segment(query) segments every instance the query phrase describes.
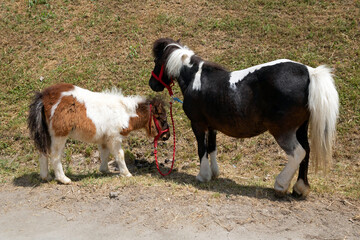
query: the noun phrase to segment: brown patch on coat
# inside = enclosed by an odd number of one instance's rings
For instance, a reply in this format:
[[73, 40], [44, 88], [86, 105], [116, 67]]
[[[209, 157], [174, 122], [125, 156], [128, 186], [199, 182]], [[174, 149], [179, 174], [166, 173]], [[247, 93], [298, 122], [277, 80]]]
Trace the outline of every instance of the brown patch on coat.
[[[146, 130], [148, 137], [154, 137], [158, 135], [158, 131], [155, 125], [153, 118], [154, 116], [158, 121], [159, 125], [162, 130], [168, 129], [169, 127], [167, 120], [167, 116], [165, 108], [165, 103], [160, 99], [154, 98], [156, 99], [148, 100], [144, 103], [139, 104], [136, 110], [138, 116], [136, 117], [130, 118], [129, 123], [129, 127], [121, 131], [120, 135], [126, 136], [132, 131], [137, 130], [143, 128]], [[162, 135], [162, 139], [166, 140], [171, 136], [169, 131]], [[151, 116], [150, 114], [150, 104], [152, 105], [151, 109]]]
[[42, 91], [43, 96], [42, 98], [44, 106], [45, 114], [48, 125], [49, 123], [51, 113], [51, 109], [59, 100], [62, 92], [65, 92], [70, 91], [74, 89], [74, 85], [65, 83], [61, 83], [59, 84], [53, 85], [47, 88]]
[[[131, 132], [138, 129], [145, 128], [149, 136], [149, 119], [150, 115], [149, 108], [149, 104], [150, 103], [146, 102], [144, 103], [140, 103], [136, 109], [137, 117], [131, 117], [129, 120], [129, 124], [128, 128], [124, 129], [120, 132], [121, 135], [126, 136]], [[156, 128], [152, 120], [151, 123], [151, 133], [153, 132], [157, 133]]]
[[52, 118], [52, 128], [55, 133], [55, 136], [68, 136], [73, 130], [80, 134], [81, 138], [88, 139], [93, 138], [96, 133], [96, 127], [90, 118], [87, 117], [86, 113], [86, 109], [85, 105], [76, 100], [73, 96], [64, 96], [61, 100], [56, 109]]

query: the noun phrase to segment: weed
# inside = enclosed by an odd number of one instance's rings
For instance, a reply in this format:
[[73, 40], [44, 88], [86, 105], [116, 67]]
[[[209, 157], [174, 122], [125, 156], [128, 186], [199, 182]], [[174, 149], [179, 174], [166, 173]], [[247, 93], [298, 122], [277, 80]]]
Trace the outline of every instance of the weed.
[[48, 1], [46, 0], [28, 0], [28, 7], [31, 8], [37, 6], [35, 5], [39, 5], [43, 4], [43, 5], [48, 3]]
[[128, 58], [133, 59], [133, 58], [137, 58], [139, 57], [138, 53], [136, 49], [137, 49], [137, 45], [136, 47], [132, 46], [129, 46], [129, 49]]

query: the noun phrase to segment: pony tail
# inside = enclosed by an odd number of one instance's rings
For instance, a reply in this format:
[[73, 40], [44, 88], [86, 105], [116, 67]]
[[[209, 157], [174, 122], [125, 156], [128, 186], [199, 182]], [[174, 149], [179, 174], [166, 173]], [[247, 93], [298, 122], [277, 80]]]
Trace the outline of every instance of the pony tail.
[[51, 139], [46, 121], [44, 107], [42, 99], [43, 96], [42, 93], [37, 92], [32, 103], [30, 105], [28, 120], [28, 127], [30, 131], [30, 137], [35, 143], [36, 148], [43, 154], [48, 154], [50, 151]]
[[331, 69], [323, 65], [315, 68], [308, 67], [310, 78], [308, 102], [308, 106], [310, 111], [310, 130], [311, 152], [315, 165], [315, 172], [322, 168], [326, 174], [328, 168], [331, 167], [332, 159], [332, 148], [335, 140], [336, 132], [336, 126], [339, 110], [339, 99], [334, 82]]

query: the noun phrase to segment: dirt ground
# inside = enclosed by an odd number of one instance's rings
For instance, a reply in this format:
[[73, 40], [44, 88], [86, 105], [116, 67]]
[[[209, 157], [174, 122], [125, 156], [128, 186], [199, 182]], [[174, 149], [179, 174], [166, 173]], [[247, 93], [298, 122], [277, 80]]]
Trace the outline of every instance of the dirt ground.
[[[360, 164], [359, 65], [360, 1], [231, 1], [227, 0], [205, 1], [159, 1], [57, 0], [19, 1], [13, 0], [0, 3], [0, 192], [0, 239], [196, 239], [360, 239], [360, 194], [359, 182]], [[134, 177], [130, 180], [90, 173], [99, 167], [98, 156], [94, 157], [95, 148], [73, 142], [69, 143], [63, 162], [65, 171], [71, 168], [73, 183], [65, 186], [52, 182], [39, 184], [37, 153], [28, 136], [26, 125], [28, 106], [33, 92], [59, 82], [71, 83], [96, 91], [119, 87], [126, 94], [153, 95], [148, 85], [148, 79], [153, 68], [152, 43], [161, 36], [179, 39], [203, 59], [216, 62], [231, 70], [237, 70], [277, 59], [287, 58], [312, 66], [326, 64], [334, 68], [341, 102], [337, 144], [334, 150], [334, 166], [327, 181], [310, 174], [312, 191], [306, 200], [299, 200], [290, 196], [280, 199], [274, 198], [273, 181], [286, 162], [286, 156], [270, 135], [264, 135], [246, 140], [218, 137], [218, 152], [221, 177], [208, 184], [199, 184], [194, 179], [199, 169], [196, 142], [190, 123], [179, 104], [174, 105], [174, 116], [177, 128], [177, 170], [164, 180], [155, 171], [135, 171], [132, 162], [128, 166]], [[149, 160], [152, 144], [146, 143], [142, 135], [129, 138], [126, 147], [136, 158]], [[176, 96], [182, 99], [177, 83], [174, 90]]]
[[[193, 175], [193, 186], [196, 190], [186, 191], [186, 183], [182, 191], [174, 191], [173, 186], [145, 186], [137, 183], [115, 189], [107, 186], [83, 186], [75, 181], [70, 185], [62, 185], [54, 183], [44, 183], [34, 186], [24, 184], [26, 176], [16, 179], [11, 183], [0, 185], [0, 239], [360, 239], [360, 218], [359, 203], [345, 199], [317, 197], [312, 194], [305, 200], [298, 200], [288, 196], [282, 199], [275, 199], [272, 189], [263, 189], [255, 188], [262, 193], [251, 193], [251, 187], [249, 187], [250, 194], [235, 194], [221, 195], [199, 188]], [[216, 181], [231, 181], [221, 178]]]

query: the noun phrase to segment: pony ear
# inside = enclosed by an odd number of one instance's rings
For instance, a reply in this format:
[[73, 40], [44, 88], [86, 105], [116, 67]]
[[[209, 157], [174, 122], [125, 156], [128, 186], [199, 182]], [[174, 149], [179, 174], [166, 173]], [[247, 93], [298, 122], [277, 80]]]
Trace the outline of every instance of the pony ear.
[[189, 56], [187, 54], [183, 54], [185, 55], [182, 55], [181, 60], [183, 63]]
[[165, 38], [161, 38], [157, 40], [156, 40], [153, 45], [153, 54], [158, 60], [162, 55], [163, 53], [165, 48], [169, 43], [173, 42], [173, 40]]
[[[160, 59], [162, 56], [164, 52], [165, 47], [170, 44], [176, 42], [172, 39], [168, 38], [161, 38], [157, 40], [156, 40], [153, 45], [153, 56], [158, 59]], [[180, 40], [179, 38], [178, 43]]]

